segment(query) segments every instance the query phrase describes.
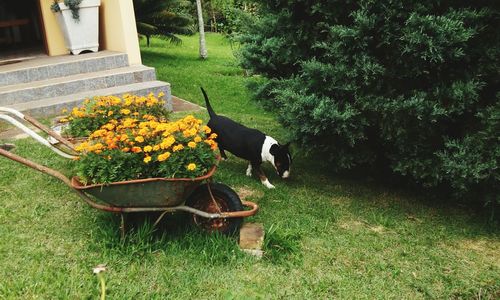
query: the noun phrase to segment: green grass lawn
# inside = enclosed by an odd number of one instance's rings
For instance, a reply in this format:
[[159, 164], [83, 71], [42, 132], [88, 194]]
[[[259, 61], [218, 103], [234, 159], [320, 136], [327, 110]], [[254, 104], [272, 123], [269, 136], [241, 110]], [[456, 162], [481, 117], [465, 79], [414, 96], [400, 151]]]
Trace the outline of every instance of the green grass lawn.
[[[500, 244], [498, 228], [486, 223], [482, 216], [465, 207], [446, 207], [424, 198], [378, 186], [364, 179], [348, 180], [331, 174], [319, 159], [300, 157], [300, 148], [296, 152], [291, 180], [285, 181], [278, 178], [267, 165], [265, 169], [276, 189], [268, 190], [255, 178], [245, 177], [246, 162], [233, 156], [221, 163], [215, 178], [233, 188], [261, 206], [261, 212], [246, 221], [263, 223], [266, 229], [265, 256], [261, 261], [241, 253], [234, 239], [207, 235], [181, 223], [181, 217], [166, 219], [157, 230], [151, 232], [151, 216], [133, 216], [125, 241], [119, 238], [120, 217], [93, 209], [81, 202], [73, 192], [59, 181], [0, 157], [0, 299], [98, 298], [99, 292], [98, 282], [91, 269], [99, 264], [106, 264], [108, 269], [105, 274], [108, 298], [113, 299], [265, 299], [269, 298], [322, 299], [330, 298], [349, 299], [418, 299], [423, 298], [466, 299], [492, 299], [500, 297]], [[286, 140], [286, 131], [277, 123], [273, 114], [265, 111], [251, 99], [244, 83], [250, 80], [237, 65], [228, 42], [222, 36], [209, 34], [207, 38], [209, 57], [207, 61], [198, 61], [196, 37], [186, 37], [182, 46], [173, 46], [154, 38], [151, 48], [142, 47], [144, 64], [156, 67], [159, 79], [171, 82], [174, 95], [203, 105], [199, 85], [208, 91], [215, 111], [267, 132], [281, 140]], [[27, 139], [18, 141], [16, 153], [71, 174], [67, 161], [55, 157], [46, 149]], [[198, 116], [206, 117], [205, 112], [199, 112]]]

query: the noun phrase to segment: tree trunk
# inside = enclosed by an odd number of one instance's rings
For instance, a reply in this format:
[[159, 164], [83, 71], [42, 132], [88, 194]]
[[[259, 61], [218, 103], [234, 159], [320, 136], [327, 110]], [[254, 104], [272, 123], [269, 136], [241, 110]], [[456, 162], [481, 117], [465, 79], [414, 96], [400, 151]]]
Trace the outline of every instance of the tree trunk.
[[205, 59], [206, 59], [208, 55], [207, 53], [204, 28], [203, 16], [202, 11], [201, 0], [196, 0], [198, 17], [199, 29], [199, 41], [200, 45], [199, 48], [200, 58]]

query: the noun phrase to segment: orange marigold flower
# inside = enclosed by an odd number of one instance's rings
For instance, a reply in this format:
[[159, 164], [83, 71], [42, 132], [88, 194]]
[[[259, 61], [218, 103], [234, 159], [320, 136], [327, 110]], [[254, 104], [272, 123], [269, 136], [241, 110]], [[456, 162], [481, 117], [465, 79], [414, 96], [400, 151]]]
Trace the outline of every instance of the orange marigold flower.
[[139, 153], [143, 151], [142, 150], [140, 147], [135, 146], [131, 148], [131, 151], [135, 153]]
[[121, 149], [123, 150], [121, 151], [125, 152], [129, 152], [130, 150], [130, 148], [126, 147]]

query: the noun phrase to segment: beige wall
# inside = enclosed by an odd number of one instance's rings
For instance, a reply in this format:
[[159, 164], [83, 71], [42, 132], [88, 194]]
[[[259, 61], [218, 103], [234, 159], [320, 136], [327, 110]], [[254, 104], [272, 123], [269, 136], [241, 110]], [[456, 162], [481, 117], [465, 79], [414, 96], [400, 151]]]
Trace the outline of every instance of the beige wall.
[[[99, 10], [100, 18], [100, 45], [99, 50], [112, 50], [127, 53], [130, 65], [141, 64], [140, 52], [132, 0], [101, 0], [101, 5]], [[41, 13], [45, 30], [47, 44], [48, 54], [52, 56], [67, 54], [69, 53], [64, 44], [63, 34], [60, 28], [54, 13], [49, 9], [54, 0], [40, 0]]]

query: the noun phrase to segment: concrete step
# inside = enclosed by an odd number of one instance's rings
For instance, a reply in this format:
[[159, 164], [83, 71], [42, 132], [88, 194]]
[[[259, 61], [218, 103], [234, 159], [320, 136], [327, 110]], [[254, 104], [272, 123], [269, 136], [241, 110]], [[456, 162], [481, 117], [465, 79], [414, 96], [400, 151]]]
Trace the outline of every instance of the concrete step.
[[7, 106], [34, 116], [53, 116], [61, 114], [62, 109], [67, 109], [69, 110], [82, 104], [85, 99], [97, 96], [115, 95], [120, 96], [127, 93], [138, 95], [146, 95], [152, 92], [156, 94], [163, 91], [165, 94], [166, 107], [171, 110], [172, 108], [172, 100], [170, 84], [162, 81], [147, 81], [145, 82], [133, 83], [125, 85], [86, 91], [63, 96], [47, 98], [28, 102], [12, 104]]
[[0, 87], [0, 106], [4, 106], [14, 104], [33, 101], [39, 99], [43, 99], [51, 97], [57, 97], [87, 91], [91, 91], [140, 82], [156, 80], [155, 69], [141, 65], [130, 66], [94, 72], [71, 75], [60, 78], [54, 78], [26, 83], [14, 84]]
[[0, 87], [14, 84], [25, 83], [54, 78], [58, 78], [76, 74], [88, 73], [129, 66], [127, 54], [106, 50], [95, 53], [91, 53], [76, 55], [70, 55], [47, 57], [33, 59], [0, 66]]

